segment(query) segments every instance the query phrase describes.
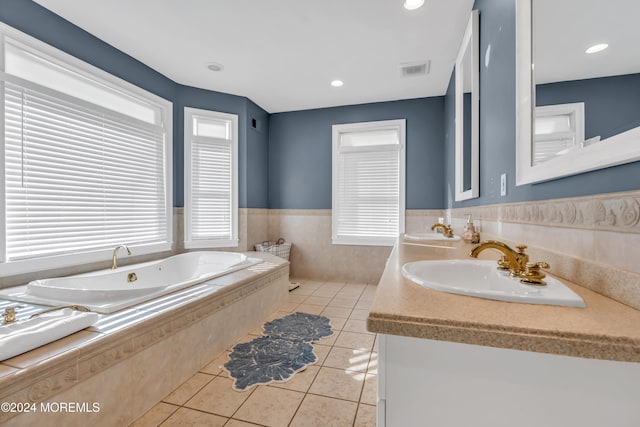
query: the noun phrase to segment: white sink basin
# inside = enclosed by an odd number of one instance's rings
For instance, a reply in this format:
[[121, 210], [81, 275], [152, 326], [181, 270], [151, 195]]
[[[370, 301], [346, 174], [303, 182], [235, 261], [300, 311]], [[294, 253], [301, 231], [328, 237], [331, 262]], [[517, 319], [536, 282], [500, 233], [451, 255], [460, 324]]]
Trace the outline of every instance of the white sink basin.
[[423, 232], [421, 233], [409, 233], [404, 236], [406, 240], [427, 241], [459, 241], [461, 237], [455, 235], [451, 238], [447, 237], [440, 233]]
[[577, 307], [586, 307], [582, 298], [558, 280], [550, 277], [545, 278], [547, 286], [533, 286], [520, 283], [519, 279], [510, 277], [508, 273], [496, 269], [496, 261], [474, 260], [449, 260], [447, 261], [421, 261], [406, 263], [401, 270], [404, 277], [426, 288], [451, 293], [503, 301], [536, 304], [542, 304]]

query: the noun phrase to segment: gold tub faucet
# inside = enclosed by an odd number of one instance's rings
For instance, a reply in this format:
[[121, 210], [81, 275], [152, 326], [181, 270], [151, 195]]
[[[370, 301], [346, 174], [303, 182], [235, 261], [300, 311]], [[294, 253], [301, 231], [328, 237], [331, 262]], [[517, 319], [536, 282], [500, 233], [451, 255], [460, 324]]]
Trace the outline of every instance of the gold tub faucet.
[[131, 252], [129, 248], [125, 245], [120, 245], [116, 246], [113, 252], [112, 263], [112, 269], [116, 270], [117, 266], [117, 258], [118, 250], [122, 248], [126, 250], [128, 255], [131, 255]]
[[453, 228], [452, 230], [451, 225], [447, 226], [447, 225], [440, 223], [435, 223], [431, 228], [432, 232], [433, 231], [437, 229], [442, 229], [444, 236], [450, 238], [454, 237]]

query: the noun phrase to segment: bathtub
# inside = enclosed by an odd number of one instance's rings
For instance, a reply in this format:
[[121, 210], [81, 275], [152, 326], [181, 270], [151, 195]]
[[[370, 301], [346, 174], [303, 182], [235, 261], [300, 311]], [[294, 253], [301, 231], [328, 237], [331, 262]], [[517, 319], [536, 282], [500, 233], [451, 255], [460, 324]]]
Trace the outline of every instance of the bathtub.
[[114, 270], [103, 270], [73, 276], [32, 281], [15, 293], [5, 296], [11, 299], [49, 305], [82, 305], [93, 311], [100, 313], [110, 313], [196, 284], [202, 283], [261, 262], [262, 260], [248, 257], [242, 253], [200, 251], [181, 254], [161, 260], [120, 267]]
[[[208, 364], [216, 355], [221, 354], [276, 311], [287, 301], [289, 278], [289, 262], [267, 253], [255, 253], [247, 256], [261, 258], [254, 266], [196, 284], [110, 314], [100, 314], [97, 321], [90, 329], [68, 337], [63, 342], [50, 344], [0, 367], [0, 388], [2, 401], [24, 406], [24, 401], [39, 408], [41, 402], [74, 402], [81, 397], [81, 402], [100, 402], [101, 412], [89, 414], [54, 414], [44, 411], [25, 413], [0, 411], [0, 425], [62, 425], [77, 418], [77, 425], [129, 425]], [[20, 321], [45, 307], [20, 307], [16, 313]], [[13, 301], [2, 302], [0, 297], [0, 311], [17, 304]], [[115, 272], [130, 270], [133, 266], [121, 266]], [[58, 333], [58, 325], [51, 325], [51, 329]], [[15, 292], [17, 287], [0, 290]], [[26, 295], [26, 284], [19, 287]], [[21, 366], [18, 370], [9, 366]]]

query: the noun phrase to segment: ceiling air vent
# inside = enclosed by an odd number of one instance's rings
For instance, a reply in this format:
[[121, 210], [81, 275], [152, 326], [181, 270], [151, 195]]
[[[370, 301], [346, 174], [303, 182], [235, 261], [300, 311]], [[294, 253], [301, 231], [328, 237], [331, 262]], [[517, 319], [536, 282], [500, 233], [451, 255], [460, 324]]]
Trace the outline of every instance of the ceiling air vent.
[[430, 69], [430, 59], [425, 61], [407, 63], [401, 64], [401, 76], [406, 77], [419, 76], [428, 74]]

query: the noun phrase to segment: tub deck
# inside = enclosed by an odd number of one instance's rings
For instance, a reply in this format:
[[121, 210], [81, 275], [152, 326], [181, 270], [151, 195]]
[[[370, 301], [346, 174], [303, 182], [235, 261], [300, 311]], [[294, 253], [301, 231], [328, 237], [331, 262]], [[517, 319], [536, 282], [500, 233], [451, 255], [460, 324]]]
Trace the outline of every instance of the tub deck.
[[[210, 358], [222, 351], [276, 310], [286, 297], [288, 289], [289, 262], [267, 253], [251, 253], [252, 257], [261, 258], [264, 262], [111, 314], [102, 314], [94, 325], [71, 335], [0, 363], [0, 401], [5, 402], [102, 402], [102, 419], [99, 413], [85, 414], [77, 419], [85, 425], [92, 419], [103, 425], [105, 412], [110, 411], [106, 425], [125, 425], [134, 420], [208, 362]], [[1, 412], [0, 423], [14, 424], [53, 423], [57, 414], [34, 413], [26, 414]], [[33, 306], [32, 311], [43, 307]], [[148, 390], [155, 390], [152, 396]]]

